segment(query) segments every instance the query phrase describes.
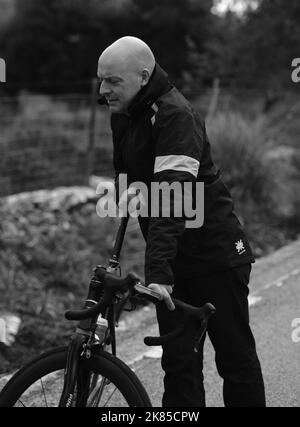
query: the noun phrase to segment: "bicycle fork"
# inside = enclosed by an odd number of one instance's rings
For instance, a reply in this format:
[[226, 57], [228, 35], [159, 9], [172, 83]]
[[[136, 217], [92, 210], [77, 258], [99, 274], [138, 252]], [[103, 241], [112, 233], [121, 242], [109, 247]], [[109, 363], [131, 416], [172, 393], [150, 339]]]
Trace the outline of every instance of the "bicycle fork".
[[[75, 387], [79, 378], [79, 363], [80, 357], [86, 337], [84, 335], [76, 334], [72, 338], [72, 340], [68, 348], [66, 366], [64, 374], [64, 385], [63, 390], [59, 404], [60, 407], [68, 407], [72, 406], [75, 391]], [[77, 394], [79, 394], [79, 390], [77, 390]]]

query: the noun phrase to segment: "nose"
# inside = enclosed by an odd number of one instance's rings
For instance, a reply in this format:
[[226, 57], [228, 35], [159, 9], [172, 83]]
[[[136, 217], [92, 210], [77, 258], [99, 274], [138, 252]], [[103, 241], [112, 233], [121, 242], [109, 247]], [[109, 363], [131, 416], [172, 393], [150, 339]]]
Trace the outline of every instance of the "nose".
[[104, 80], [103, 80], [100, 85], [99, 95], [104, 96], [110, 93], [111, 91], [107, 84]]

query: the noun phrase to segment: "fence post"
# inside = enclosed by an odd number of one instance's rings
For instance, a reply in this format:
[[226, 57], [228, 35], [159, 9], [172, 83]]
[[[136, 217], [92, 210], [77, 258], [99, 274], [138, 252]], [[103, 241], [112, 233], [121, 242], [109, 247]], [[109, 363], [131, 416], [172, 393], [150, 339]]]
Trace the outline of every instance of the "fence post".
[[215, 78], [213, 82], [212, 94], [211, 96], [210, 103], [206, 117], [206, 120], [209, 121], [214, 115], [216, 111], [219, 97], [220, 89], [220, 82], [219, 78]]
[[98, 80], [94, 77], [91, 82], [91, 108], [89, 124], [87, 151], [86, 179], [87, 185], [89, 184], [89, 178], [92, 172], [93, 168], [94, 155], [95, 139], [95, 124], [96, 112], [98, 92]]

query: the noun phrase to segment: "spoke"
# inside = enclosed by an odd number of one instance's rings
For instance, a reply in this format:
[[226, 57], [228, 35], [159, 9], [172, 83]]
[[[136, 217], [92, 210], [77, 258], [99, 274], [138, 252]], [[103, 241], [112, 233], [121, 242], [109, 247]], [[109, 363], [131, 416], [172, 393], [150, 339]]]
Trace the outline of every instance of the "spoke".
[[24, 407], [26, 407], [24, 403], [19, 399], [18, 402]]
[[40, 381], [41, 381], [41, 384], [43, 392], [45, 403], [47, 408], [48, 406], [46, 396], [45, 390], [42, 378]]
[[109, 397], [106, 402], [103, 406], [104, 408], [106, 406], [109, 401], [110, 400], [117, 389], [117, 387], [115, 387], [115, 388]]

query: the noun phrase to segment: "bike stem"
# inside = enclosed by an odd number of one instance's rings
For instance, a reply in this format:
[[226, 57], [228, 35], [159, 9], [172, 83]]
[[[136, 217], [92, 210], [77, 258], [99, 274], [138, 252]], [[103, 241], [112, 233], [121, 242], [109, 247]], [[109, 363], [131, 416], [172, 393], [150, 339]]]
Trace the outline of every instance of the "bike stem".
[[[120, 254], [122, 247], [127, 226], [129, 218], [128, 211], [126, 216], [121, 218], [121, 221], [118, 230], [115, 242], [111, 259], [109, 261], [109, 265], [107, 271], [113, 270], [113, 271], [119, 267], [119, 260]], [[116, 338], [114, 324], [115, 315], [114, 306], [112, 305], [109, 311], [109, 327], [111, 335], [111, 340], [112, 354], [116, 357]]]
[[127, 195], [127, 207], [126, 216], [122, 216], [122, 217], [118, 230], [113, 250], [113, 254], [111, 259], [109, 261], [109, 267], [107, 268], [115, 269], [119, 267], [119, 260], [120, 254], [122, 247], [126, 230], [129, 219], [129, 215], [128, 208], [129, 204], [131, 201], [133, 199], [139, 194], [140, 190], [137, 190], [135, 194], [134, 193]]
[[120, 254], [122, 247], [126, 230], [129, 218], [129, 215], [122, 217], [118, 230], [113, 250], [113, 253], [111, 258], [109, 261], [109, 267], [114, 268], [118, 267]]

